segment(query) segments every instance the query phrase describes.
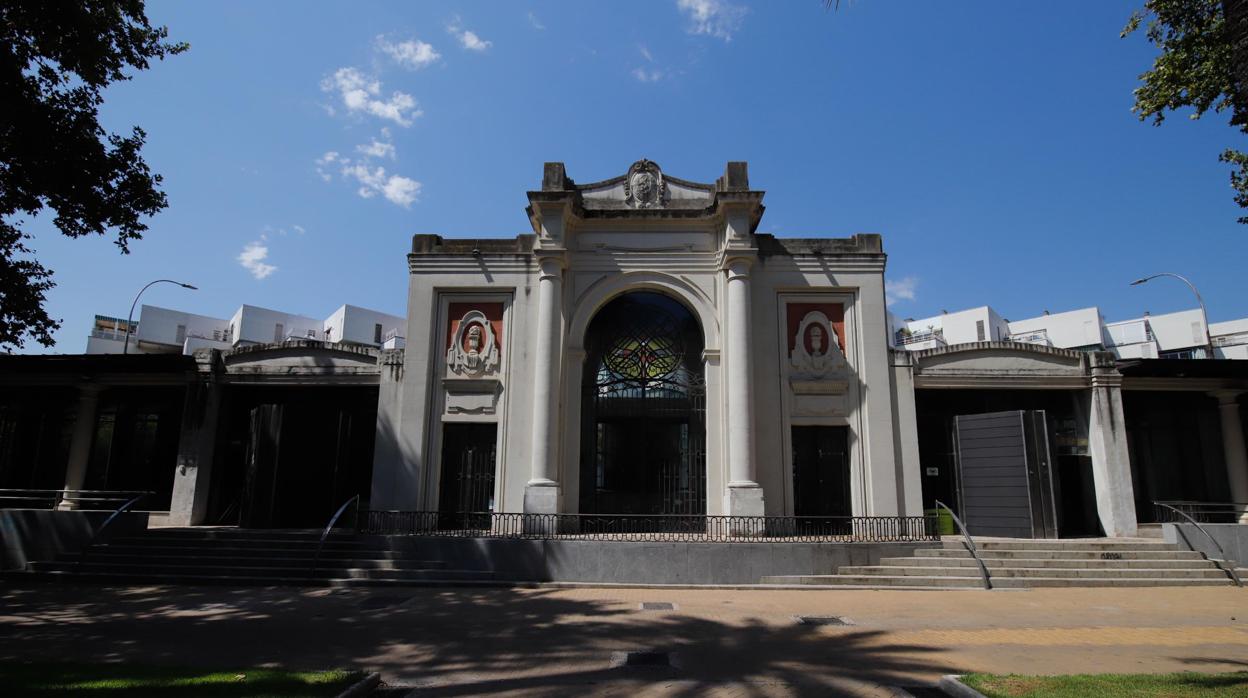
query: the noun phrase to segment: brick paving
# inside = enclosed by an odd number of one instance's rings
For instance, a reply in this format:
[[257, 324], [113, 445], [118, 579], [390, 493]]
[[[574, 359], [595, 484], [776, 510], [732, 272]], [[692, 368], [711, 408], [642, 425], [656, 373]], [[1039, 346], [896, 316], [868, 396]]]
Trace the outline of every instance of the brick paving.
[[[72, 659], [222, 667], [269, 665], [308, 669], [336, 667], [378, 669], [388, 683], [407, 687], [386, 692], [390, 696], [562, 696], [686, 696], [897, 695], [888, 687], [928, 685], [944, 674], [974, 671], [1033, 673], [1227, 671], [1248, 669], [1248, 590], [1231, 588], [1055, 589], [1016, 591], [723, 590], [600, 588], [550, 589], [319, 589], [192, 587], [15, 586], [0, 586], [0, 660]], [[674, 667], [610, 667], [614, 653], [649, 650], [672, 653]], [[853, 625], [812, 626], [795, 623], [795, 615], [842, 616]], [[642, 602], [671, 602], [674, 610], [641, 610]]]

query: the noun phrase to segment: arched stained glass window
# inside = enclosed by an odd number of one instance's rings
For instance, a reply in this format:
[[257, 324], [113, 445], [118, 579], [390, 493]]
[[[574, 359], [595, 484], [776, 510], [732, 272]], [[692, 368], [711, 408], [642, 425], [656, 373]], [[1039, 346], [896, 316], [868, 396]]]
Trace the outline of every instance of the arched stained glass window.
[[695, 316], [678, 301], [659, 293], [636, 292], [620, 296], [603, 307], [592, 321], [586, 335], [586, 362], [583, 380], [582, 425], [581, 512], [603, 514], [705, 514], [705, 390], [703, 376], [703, 337]]

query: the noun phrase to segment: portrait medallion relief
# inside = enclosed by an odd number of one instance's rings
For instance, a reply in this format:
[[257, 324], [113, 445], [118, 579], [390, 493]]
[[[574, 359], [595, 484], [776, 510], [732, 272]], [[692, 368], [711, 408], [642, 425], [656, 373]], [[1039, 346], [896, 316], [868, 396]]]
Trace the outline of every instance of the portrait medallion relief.
[[633, 164], [629, 169], [624, 186], [626, 203], [633, 208], [658, 208], [664, 205], [667, 195], [666, 185], [661, 171], [657, 164], [646, 159], [642, 159]]
[[455, 373], [476, 376], [495, 371], [499, 362], [498, 345], [493, 328], [485, 314], [478, 310], [471, 310], [461, 318], [452, 338], [446, 359], [448, 368]]

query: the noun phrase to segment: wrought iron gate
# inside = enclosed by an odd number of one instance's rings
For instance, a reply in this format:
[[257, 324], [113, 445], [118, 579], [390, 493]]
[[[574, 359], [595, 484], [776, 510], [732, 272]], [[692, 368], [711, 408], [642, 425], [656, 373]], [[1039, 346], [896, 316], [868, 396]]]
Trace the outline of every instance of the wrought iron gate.
[[441, 478], [439, 505], [441, 528], [489, 528], [489, 515], [494, 509], [496, 446], [497, 427], [493, 424], [444, 424]]

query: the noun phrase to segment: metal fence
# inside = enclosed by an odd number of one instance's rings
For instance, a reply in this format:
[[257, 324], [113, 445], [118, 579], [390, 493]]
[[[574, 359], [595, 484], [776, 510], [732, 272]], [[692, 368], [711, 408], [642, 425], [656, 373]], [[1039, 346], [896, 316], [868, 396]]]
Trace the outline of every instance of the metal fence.
[[487, 512], [368, 511], [361, 519], [359, 532], [367, 534], [448, 537], [664, 542], [920, 542], [939, 540], [936, 517], [919, 516], [863, 517], [813, 517], [551, 514], [496, 513]]
[[1248, 518], [1248, 503], [1219, 502], [1180, 501], [1162, 501], [1154, 502], [1155, 521], [1159, 523], [1188, 523], [1179, 512], [1200, 523], [1238, 523]]

